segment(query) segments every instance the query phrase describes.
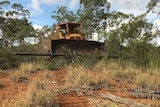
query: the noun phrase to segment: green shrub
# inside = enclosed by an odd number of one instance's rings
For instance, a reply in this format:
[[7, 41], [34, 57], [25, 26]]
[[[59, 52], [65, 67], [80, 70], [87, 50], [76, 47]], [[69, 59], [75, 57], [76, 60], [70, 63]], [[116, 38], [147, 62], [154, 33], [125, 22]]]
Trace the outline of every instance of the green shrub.
[[18, 58], [13, 54], [11, 49], [4, 48], [0, 48], [0, 69], [4, 70], [9, 69], [15, 68], [19, 66]]
[[65, 65], [68, 65], [68, 61], [67, 61], [66, 57], [59, 57], [51, 59], [49, 63], [47, 61], [47, 65], [46, 65], [48, 70], [52, 70], [63, 69], [67, 66]]

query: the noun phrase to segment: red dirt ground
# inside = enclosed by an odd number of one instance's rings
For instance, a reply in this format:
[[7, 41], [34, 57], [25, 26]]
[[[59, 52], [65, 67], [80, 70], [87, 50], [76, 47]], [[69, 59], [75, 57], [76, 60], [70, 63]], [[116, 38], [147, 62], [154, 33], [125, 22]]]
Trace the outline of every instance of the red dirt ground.
[[[130, 96], [130, 92], [131, 88], [133, 88], [138, 87], [134, 84], [130, 84], [126, 82], [117, 82], [113, 80], [113, 81], [110, 82], [110, 86], [108, 87], [103, 87], [98, 89], [88, 90], [78, 89], [84, 91], [84, 93], [77, 93], [76, 91], [72, 91], [67, 93], [59, 94], [57, 98], [57, 102], [58, 102], [60, 107], [94, 107], [95, 102], [101, 103], [102, 102], [106, 104], [109, 104], [113, 101], [111, 101], [108, 99], [104, 99], [100, 96], [98, 95], [109, 93], [119, 97], [127, 99], [133, 101], [139, 102], [143, 104], [154, 106], [154, 104], [159, 105], [160, 105], [160, 100], [152, 99], [138, 99], [134, 97]], [[32, 87], [28, 84], [30, 83], [17, 83], [11, 80], [9, 74], [9, 72], [0, 72], [0, 105], [3, 105], [8, 102], [19, 99], [19, 100], [23, 99], [27, 99], [29, 95], [29, 91], [30, 91]], [[53, 78], [48, 79], [48, 81], [52, 81], [54, 78], [54, 81], [58, 83], [60, 85], [64, 85], [65, 81], [65, 76], [67, 73], [67, 71], [63, 70], [56, 70], [54, 71], [50, 71], [48, 72], [52, 75], [51, 77]], [[40, 71], [30, 75], [30, 81], [33, 81], [40, 77], [41, 77], [44, 72], [45, 71]], [[130, 105], [120, 104], [122, 106], [128, 106]]]

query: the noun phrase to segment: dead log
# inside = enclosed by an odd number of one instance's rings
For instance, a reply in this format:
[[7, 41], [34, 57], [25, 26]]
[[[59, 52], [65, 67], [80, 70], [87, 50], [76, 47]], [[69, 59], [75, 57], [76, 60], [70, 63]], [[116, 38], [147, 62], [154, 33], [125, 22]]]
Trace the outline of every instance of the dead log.
[[104, 99], [108, 99], [112, 101], [125, 104], [130, 105], [137, 107], [151, 107], [149, 105], [145, 105], [141, 103], [132, 101], [119, 97], [115, 96], [111, 94], [107, 93], [108, 94], [100, 94], [100, 96]]
[[152, 98], [156, 99], [160, 99], [160, 91], [144, 90], [140, 89], [133, 89], [132, 91], [131, 89], [130, 95], [137, 98], [147, 98], [152, 99]]

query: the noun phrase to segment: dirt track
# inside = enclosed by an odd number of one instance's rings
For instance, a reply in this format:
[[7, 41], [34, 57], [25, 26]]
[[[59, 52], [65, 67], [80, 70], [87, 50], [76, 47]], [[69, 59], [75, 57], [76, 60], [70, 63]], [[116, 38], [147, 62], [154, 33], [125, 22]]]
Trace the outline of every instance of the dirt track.
[[[108, 99], [104, 99], [101, 95], [103, 94], [104, 95], [107, 93], [113, 94], [114, 95], [128, 100], [142, 103], [142, 104], [154, 106], [155, 104], [158, 105], [160, 104], [160, 100], [152, 99], [143, 99], [132, 97], [130, 94], [130, 89], [138, 87], [134, 84], [132, 84], [124, 82], [118, 82], [113, 80], [113, 81], [110, 82], [110, 86], [106, 86], [108, 87], [102, 86], [92, 87], [88, 89], [84, 89], [82, 88], [70, 91], [66, 93], [60, 93], [56, 99], [57, 102], [60, 107], [93, 107], [96, 105], [102, 106], [103, 105], [112, 104], [112, 101]], [[0, 84], [1, 82], [0, 89], [0, 105], [5, 105], [5, 103], [8, 103], [14, 100], [24, 100], [28, 98], [29, 96], [29, 92], [31, 91], [32, 87], [30, 84], [31, 83], [17, 83], [12, 81], [9, 76], [9, 72], [0, 72]], [[51, 78], [47, 81], [50, 81], [55, 80], [53, 81], [59, 84], [57, 85], [63, 86], [65, 83], [65, 79], [64, 81], [65, 76], [67, 73], [67, 71], [63, 70], [57, 70], [55, 71], [50, 71]], [[33, 81], [41, 77], [44, 72], [45, 71], [39, 71], [41, 72], [37, 72], [30, 75], [30, 81]], [[121, 106], [128, 106], [130, 105], [119, 103], [115, 103]]]

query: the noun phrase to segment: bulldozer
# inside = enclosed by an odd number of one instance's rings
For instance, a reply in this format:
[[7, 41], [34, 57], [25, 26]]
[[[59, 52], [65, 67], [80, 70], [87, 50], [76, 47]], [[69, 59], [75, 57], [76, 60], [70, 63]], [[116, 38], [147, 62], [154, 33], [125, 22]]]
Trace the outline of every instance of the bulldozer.
[[97, 52], [99, 56], [104, 56], [104, 43], [99, 42], [95, 41], [91, 41], [85, 40], [85, 37], [82, 31], [82, 25], [81, 23], [65, 22], [64, 23], [58, 24], [56, 28], [55, 32], [52, 37], [50, 45], [51, 49], [48, 52], [50, 53], [16, 53], [16, 55], [26, 55], [43, 56], [48, 56], [52, 57], [59, 56], [65, 56], [66, 54], [66, 50], [72, 53], [77, 54], [81, 54], [90, 55], [96, 52]]

